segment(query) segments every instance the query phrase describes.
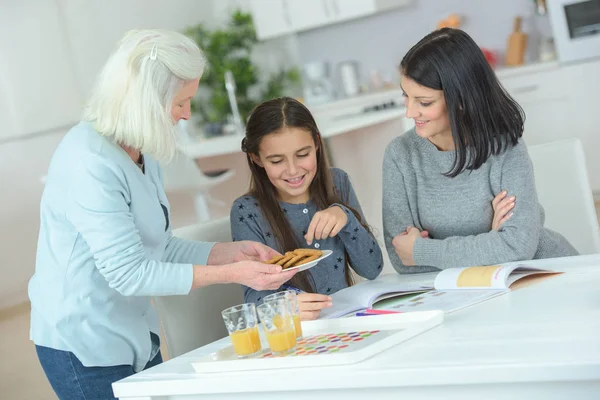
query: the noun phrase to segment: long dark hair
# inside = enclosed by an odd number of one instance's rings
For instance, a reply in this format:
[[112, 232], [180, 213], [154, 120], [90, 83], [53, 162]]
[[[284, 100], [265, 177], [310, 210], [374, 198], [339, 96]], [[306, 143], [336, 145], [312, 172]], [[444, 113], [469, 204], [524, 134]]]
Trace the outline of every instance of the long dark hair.
[[[334, 190], [333, 179], [321, 136], [316, 123], [310, 112], [303, 104], [292, 98], [282, 97], [263, 102], [254, 109], [249, 117], [246, 127], [245, 137], [242, 142], [242, 149], [247, 155], [247, 160], [251, 173], [250, 194], [257, 199], [278, 243], [280, 252], [290, 251], [302, 247], [298, 241], [278, 201], [276, 189], [270, 181], [264, 168], [254, 162], [251, 155], [258, 156], [261, 141], [265, 136], [276, 132], [285, 127], [292, 127], [302, 129], [311, 133], [316, 147], [317, 169], [316, 174], [309, 187], [310, 197], [316, 204], [318, 209], [325, 209], [334, 203], [343, 204], [351, 210], [362, 223], [360, 214], [343, 202], [341, 194]], [[293, 285], [307, 292], [315, 292], [314, 281], [309, 270], [297, 273], [291, 280]], [[348, 286], [352, 285], [353, 281], [346, 254], [345, 278]]]
[[456, 150], [454, 163], [451, 170], [445, 174], [453, 178], [465, 170], [476, 170], [487, 161], [490, 156], [502, 153], [510, 146], [516, 145], [523, 134], [525, 115], [522, 109], [501, 85], [480, 49], [470, 36], [460, 29], [443, 28], [427, 35], [411, 48], [401, 61], [401, 73], [422, 86], [443, 91], [445, 99], [453, 139]]

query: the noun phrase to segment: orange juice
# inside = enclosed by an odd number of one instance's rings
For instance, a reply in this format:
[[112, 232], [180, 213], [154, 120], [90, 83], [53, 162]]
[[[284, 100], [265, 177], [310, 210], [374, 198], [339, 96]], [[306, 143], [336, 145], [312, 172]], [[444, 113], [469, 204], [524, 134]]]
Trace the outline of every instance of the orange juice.
[[261, 346], [258, 328], [258, 326], [238, 331], [229, 334], [235, 351], [237, 355], [243, 356], [250, 355], [255, 353], [261, 350]]
[[[296, 335], [297, 339], [298, 338], [302, 337], [302, 330], [300, 318], [300, 315], [292, 315], [293, 322]], [[280, 329], [284, 328], [285, 322], [284, 318], [290, 318], [288, 317], [283, 317], [279, 315], [275, 315], [273, 318], [273, 324], [279, 329]]]
[[301, 338], [303, 334], [302, 329], [300, 317], [300, 315], [296, 314], [298, 315], [293, 315], [294, 326], [296, 335], [297, 338]]
[[287, 329], [277, 329], [273, 331], [267, 331], [266, 334], [267, 339], [272, 352], [277, 353], [285, 352], [289, 350], [294, 349], [296, 345], [296, 332], [294, 328], [291, 327]]

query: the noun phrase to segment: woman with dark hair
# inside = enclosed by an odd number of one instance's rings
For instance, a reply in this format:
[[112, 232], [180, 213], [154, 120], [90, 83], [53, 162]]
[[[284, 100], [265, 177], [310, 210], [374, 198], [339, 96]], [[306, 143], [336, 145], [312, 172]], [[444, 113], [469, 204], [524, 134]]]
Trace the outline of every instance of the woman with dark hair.
[[394, 268], [400, 273], [430, 272], [453, 267], [494, 264], [514, 261], [576, 255], [577, 251], [559, 234], [544, 227], [544, 212], [537, 198], [532, 165], [523, 139], [524, 111], [503, 89], [478, 46], [464, 31], [444, 27], [427, 35], [406, 54], [401, 63], [401, 84], [405, 100], [407, 118], [414, 119], [415, 127], [392, 141], [386, 150], [383, 167], [383, 222], [386, 247]]
[[[382, 252], [366, 223], [348, 175], [342, 170], [329, 167], [321, 137], [315, 121], [308, 109], [299, 102], [291, 98], [284, 97], [267, 101], [257, 106], [250, 116], [246, 128], [246, 135], [242, 143], [242, 149], [247, 155], [248, 165], [252, 174], [250, 192], [234, 201], [231, 211], [231, 227], [233, 240], [254, 240], [283, 252], [304, 248], [330, 249], [334, 253], [309, 270], [297, 273], [289, 283], [303, 292], [298, 297], [302, 319], [313, 319], [319, 316], [320, 310], [332, 304], [329, 295], [352, 284], [351, 268], [366, 279], [375, 279], [382, 270]], [[259, 303], [263, 297], [273, 291], [259, 291], [245, 286], [245, 301]]]

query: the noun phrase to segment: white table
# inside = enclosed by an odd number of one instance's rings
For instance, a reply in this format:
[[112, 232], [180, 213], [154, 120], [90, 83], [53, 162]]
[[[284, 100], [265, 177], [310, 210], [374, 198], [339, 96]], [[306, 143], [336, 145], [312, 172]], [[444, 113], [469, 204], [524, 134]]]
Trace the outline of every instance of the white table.
[[[359, 364], [340, 367], [321, 367], [276, 371], [260, 371], [198, 375], [193, 370], [189, 361], [228, 343], [226, 339], [196, 350], [114, 384], [115, 393], [119, 398], [132, 400], [169, 399], [230, 399], [238, 396], [245, 399], [405, 399], [412, 395], [419, 399], [498, 399], [502, 398], [545, 399], [600, 399], [600, 255], [542, 260], [529, 263], [565, 272], [559, 275], [446, 316], [442, 325]], [[429, 275], [408, 278], [426, 283], [433, 278]]]

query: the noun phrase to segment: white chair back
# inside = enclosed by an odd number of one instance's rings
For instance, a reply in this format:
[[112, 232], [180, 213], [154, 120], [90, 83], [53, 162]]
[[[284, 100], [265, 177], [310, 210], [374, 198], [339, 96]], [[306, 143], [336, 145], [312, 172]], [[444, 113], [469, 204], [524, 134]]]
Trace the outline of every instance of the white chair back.
[[529, 146], [528, 151], [534, 167], [535, 181], [539, 199], [546, 212], [545, 227], [561, 233], [581, 254], [591, 254], [600, 252], [600, 235], [597, 215], [591, 189], [589, 183], [582, 144], [579, 139], [569, 139], [544, 144]]
[[[231, 306], [243, 303], [243, 292], [241, 286], [236, 284], [214, 285], [196, 289], [186, 296], [176, 296], [154, 297], [155, 303], [160, 320], [168, 352], [170, 357], [176, 357], [226, 336], [227, 332], [221, 316], [221, 311]], [[231, 235], [229, 217], [201, 223], [174, 230], [173, 235], [185, 239], [201, 241], [231, 242]]]

